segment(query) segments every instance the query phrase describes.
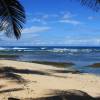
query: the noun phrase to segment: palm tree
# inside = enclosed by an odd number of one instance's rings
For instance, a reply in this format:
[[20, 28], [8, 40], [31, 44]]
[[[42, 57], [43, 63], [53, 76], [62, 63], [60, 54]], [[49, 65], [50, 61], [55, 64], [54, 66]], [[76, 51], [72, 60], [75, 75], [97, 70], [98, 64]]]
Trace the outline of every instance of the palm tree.
[[[3, 30], [5, 34], [9, 37], [15, 36], [18, 40], [19, 39], [21, 35], [21, 32], [23, 28], [23, 24], [25, 23], [25, 18], [26, 20], [25, 16], [25, 12], [23, 7], [19, 2], [18, 0], [0, 0], [0, 29], [2, 32]], [[96, 11], [98, 11], [100, 7], [100, 0], [77, 0], [83, 5], [85, 5], [91, 8]]]
[[77, 0], [80, 1], [81, 4], [84, 5], [85, 5], [90, 8], [97, 12], [99, 11], [100, 7], [100, 0]]
[[22, 32], [23, 25], [25, 22], [25, 12], [23, 7], [19, 2], [18, 0], [0, 0], [0, 30], [4, 32], [8, 37], [12, 37], [13, 36], [17, 38], [15, 39], [19, 39], [21, 35], [21, 30]]

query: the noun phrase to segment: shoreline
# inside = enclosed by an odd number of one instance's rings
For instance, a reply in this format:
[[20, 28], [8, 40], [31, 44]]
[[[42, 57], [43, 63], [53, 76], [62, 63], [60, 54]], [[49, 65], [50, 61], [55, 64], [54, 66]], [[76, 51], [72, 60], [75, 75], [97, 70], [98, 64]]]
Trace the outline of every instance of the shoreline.
[[31, 98], [36, 99], [34, 98], [48, 97], [55, 94], [54, 92], [56, 91], [57, 93], [63, 91], [67, 91], [72, 90], [77, 93], [78, 90], [82, 91], [82, 92], [86, 93], [90, 96], [94, 98], [96, 97], [100, 97], [100, 77], [92, 74], [77, 73], [73, 73], [66, 71], [67, 72], [63, 71], [66, 69], [59, 67], [61, 68], [54, 67], [51, 65], [47, 65], [32, 63], [16, 61], [6, 60], [0, 60], [0, 100], [8, 100], [7, 98], [11, 97], [15, 98], [19, 98], [19, 100], [32, 100], [30, 99], [25, 99], [27, 98]]

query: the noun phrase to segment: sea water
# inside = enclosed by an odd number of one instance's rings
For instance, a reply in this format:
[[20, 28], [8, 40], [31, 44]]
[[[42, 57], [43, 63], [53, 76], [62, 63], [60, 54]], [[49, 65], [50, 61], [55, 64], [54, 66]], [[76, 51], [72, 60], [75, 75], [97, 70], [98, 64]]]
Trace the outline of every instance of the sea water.
[[75, 46], [12, 46], [6, 47], [8, 46], [2, 47], [4, 46], [0, 47], [0, 55], [13, 55], [11, 54], [18, 56], [14, 58], [7, 57], [1, 58], [0, 59], [8, 59], [24, 61], [39, 61], [43, 62], [41, 61], [50, 62], [56, 62], [63, 63], [70, 62], [75, 64], [75, 66], [72, 66], [75, 68], [83, 72], [88, 73], [100, 74], [100, 68], [96, 68], [86, 67], [86, 66], [96, 63], [100, 63], [100, 47], [87, 47], [83, 46], [85, 47]]

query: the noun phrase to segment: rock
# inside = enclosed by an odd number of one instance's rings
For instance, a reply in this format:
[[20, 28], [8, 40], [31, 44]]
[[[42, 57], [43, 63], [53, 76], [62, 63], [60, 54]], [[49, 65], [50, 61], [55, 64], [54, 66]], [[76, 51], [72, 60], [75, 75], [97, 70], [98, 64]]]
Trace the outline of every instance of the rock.
[[100, 63], [94, 63], [96, 64], [89, 65], [86, 67], [96, 68], [100, 68]]

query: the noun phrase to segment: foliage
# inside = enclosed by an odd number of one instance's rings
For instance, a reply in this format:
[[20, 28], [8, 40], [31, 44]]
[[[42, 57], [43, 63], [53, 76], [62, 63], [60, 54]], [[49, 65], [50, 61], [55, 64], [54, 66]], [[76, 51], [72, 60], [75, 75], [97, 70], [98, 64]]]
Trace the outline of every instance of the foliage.
[[25, 23], [25, 14], [24, 7], [20, 4], [18, 0], [0, 0], [0, 29], [2, 32], [3, 30], [5, 34], [9, 37], [15, 36], [18, 40], [20, 38], [22, 29], [23, 27], [23, 23]]

